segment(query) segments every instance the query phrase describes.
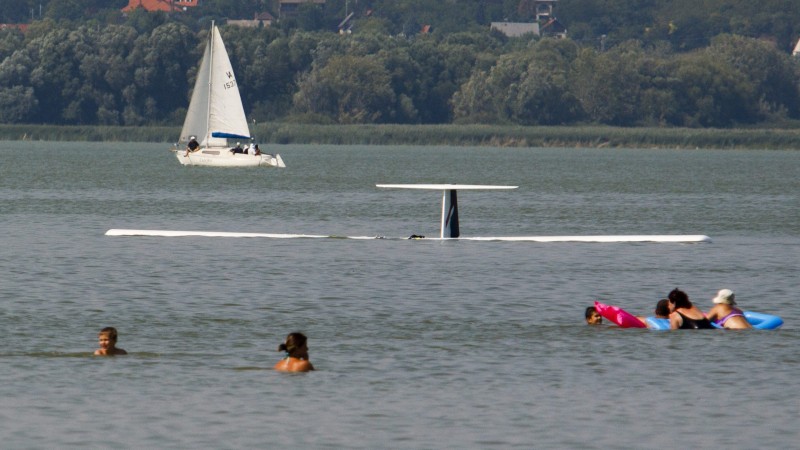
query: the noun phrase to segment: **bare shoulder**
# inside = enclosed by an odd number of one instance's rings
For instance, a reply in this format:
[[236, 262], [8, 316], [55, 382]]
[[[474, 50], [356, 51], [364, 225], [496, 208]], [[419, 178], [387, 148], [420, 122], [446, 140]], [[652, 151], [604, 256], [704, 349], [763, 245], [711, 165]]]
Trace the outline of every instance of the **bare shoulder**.
[[679, 329], [683, 322], [682, 318], [678, 312], [674, 311], [669, 315], [670, 324], [670, 328], [673, 329]]
[[305, 360], [282, 360], [275, 364], [274, 369], [279, 371], [290, 372], [307, 372], [313, 370], [315, 370], [313, 366], [309, 361]]
[[284, 359], [277, 362], [274, 366], [274, 370], [283, 371], [288, 371], [288, 361]]
[[707, 318], [711, 319], [716, 317], [721, 314], [720, 313], [720, 309], [721, 309], [720, 305], [713, 305], [709, 310], [706, 314], [705, 314]]

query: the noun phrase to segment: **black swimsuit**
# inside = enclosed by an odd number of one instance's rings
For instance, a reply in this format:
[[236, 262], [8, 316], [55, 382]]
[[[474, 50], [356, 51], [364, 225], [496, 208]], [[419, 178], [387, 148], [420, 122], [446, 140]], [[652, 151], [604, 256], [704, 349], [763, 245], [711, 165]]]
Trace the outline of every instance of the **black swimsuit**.
[[707, 318], [699, 319], [692, 319], [676, 311], [680, 315], [683, 320], [681, 325], [678, 329], [715, 329], [711, 323]]

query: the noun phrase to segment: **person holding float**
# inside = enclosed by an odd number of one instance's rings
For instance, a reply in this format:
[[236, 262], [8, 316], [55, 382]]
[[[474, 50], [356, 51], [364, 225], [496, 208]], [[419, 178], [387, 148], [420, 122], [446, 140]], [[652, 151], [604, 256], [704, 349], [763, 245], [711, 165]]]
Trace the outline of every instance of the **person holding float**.
[[742, 310], [736, 307], [735, 294], [731, 289], [721, 289], [712, 300], [714, 305], [705, 316], [717, 327], [728, 329], [751, 329], [752, 325], [747, 320]]
[[[689, 314], [686, 304], [691, 304], [685, 293], [677, 289], [669, 294], [675, 301], [668, 299], [662, 299], [657, 304], [653, 316], [645, 317], [633, 315], [618, 306], [610, 305], [595, 301], [595, 309], [603, 318], [623, 328], [647, 328], [653, 330], [687, 329], [695, 329], [694, 326], [686, 326], [693, 321], [699, 328], [708, 329], [705, 322], [709, 322], [712, 328], [727, 329], [742, 329], [775, 330], [781, 327], [784, 322], [779, 316], [751, 311], [742, 311], [734, 307], [735, 303], [733, 292], [728, 289], [721, 290], [713, 300], [717, 306], [725, 305], [730, 307], [712, 308], [707, 318], [703, 319], [698, 318], [704, 313], [692, 305], [691, 311], [697, 310], [699, 314]], [[735, 322], [743, 318], [750, 325], [743, 327]], [[675, 327], [672, 322], [676, 315], [683, 321]]]
[[645, 323], [646, 327], [652, 329], [663, 329], [666, 322], [667, 328], [669, 328], [669, 316], [670, 312], [669, 307], [669, 300], [665, 298], [659, 300], [656, 304], [654, 311], [654, 315], [649, 317], [637, 316], [638, 319]]
[[676, 287], [668, 294], [670, 314], [670, 329], [713, 329], [715, 328], [701, 310], [692, 304], [687, 294]]

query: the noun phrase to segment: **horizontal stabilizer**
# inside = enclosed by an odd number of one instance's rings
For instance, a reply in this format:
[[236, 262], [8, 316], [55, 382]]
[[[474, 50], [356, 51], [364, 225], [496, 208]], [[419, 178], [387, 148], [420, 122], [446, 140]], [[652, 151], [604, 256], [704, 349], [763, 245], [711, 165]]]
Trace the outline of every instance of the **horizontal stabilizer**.
[[486, 185], [453, 184], [377, 184], [376, 187], [385, 188], [415, 189], [436, 190], [490, 190], [513, 189], [517, 189], [518, 186]]

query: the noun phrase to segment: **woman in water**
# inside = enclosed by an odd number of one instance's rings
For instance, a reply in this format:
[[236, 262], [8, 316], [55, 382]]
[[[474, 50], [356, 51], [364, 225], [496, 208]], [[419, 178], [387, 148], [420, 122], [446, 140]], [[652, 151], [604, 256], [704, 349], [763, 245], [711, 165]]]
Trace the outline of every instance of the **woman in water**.
[[286, 338], [285, 343], [280, 344], [278, 351], [285, 351], [285, 357], [274, 366], [274, 370], [289, 372], [305, 372], [314, 370], [313, 366], [309, 361], [307, 338], [304, 334], [297, 332], [289, 334]]
[[748, 329], [753, 328], [746, 319], [742, 311], [736, 307], [735, 296], [734, 292], [729, 289], [721, 289], [718, 293], [711, 301], [715, 304], [706, 315], [708, 319], [714, 322], [714, 324], [727, 329]]
[[687, 294], [676, 288], [671, 291], [668, 296], [670, 313], [670, 329], [714, 329], [713, 325], [705, 316], [702, 311], [692, 304]]

